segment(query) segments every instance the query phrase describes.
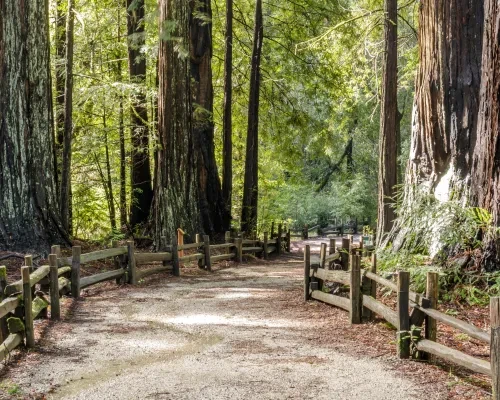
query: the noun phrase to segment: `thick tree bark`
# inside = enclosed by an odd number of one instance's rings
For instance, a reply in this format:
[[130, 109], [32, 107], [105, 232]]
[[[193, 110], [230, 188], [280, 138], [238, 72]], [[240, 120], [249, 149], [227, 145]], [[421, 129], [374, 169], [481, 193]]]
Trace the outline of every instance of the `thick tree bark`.
[[[119, 94], [119, 108], [118, 112], [119, 128], [120, 167], [120, 183], [119, 200], [120, 220], [120, 224], [122, 228], [127, 226], [127, 211], [126, 188], [126, 162], [125, 139], [124, 112], [124, 100], [123, 95]], [[117, 78], [118, 82], [122, 82], [123, 77], [122, 74], [123, 67], [122, 66], [122, 55], [120, 49], [116, 55], [117, 63]], [[119, 9], [117, 15], [117, 41], [120, 45], [122, 38], [122, 22], [121, 17], [122, 9]]]
[[144, 0], [127, 0], [128, 51], [130, 78], [137, 88], [132, 99], [131, 116], [131, 188], [130, 223], [131, 227], [146, 223], [149, 217], [153, 196], [151, 169], [149, 151], [149, 139], [148, 116], [145, 91], [146, 73], [146, 60], [140, 51], [145, 43], [144, 15], [145, 11]]
[[55, 43], [55, 50], [56, 54], [55, 65], [55, 93], [56, 97], [55, 108], [55, 128], [56, 132], [55, 158], [57, 175], [56, 180], [58, 184], [58, 194], [60, 191], [59, 187], [60, 167], [62, 158], [64, 131], [64, 101], [65, 79], [65, 51], [66, 31], [67, 1], [61, 0], [57, 0], [56, 4], [56, 8]]
[[233, 0], [226, 0], [226, 21], [225, 44], [224, 73], [224, 88], [223, 123], [223, 158], [222, 189], [223, 197], [227, 211], [226, 216], [229, 219], [224, 223], [229, 228], [232, 208], [232, 153], [232, 88], [233, 38]]
[[215, 157], [213, 113], [212, 56], [212, 25], [211, 20], [212, 16], [211, 7], [211, 0], [200, 0], [192, 3], [190, 29], [190, 52], [191, 88], [193, 104], [193, 129], [194, 141], [197, 154], [199, 189], [199, 206], [204, 233], [211, 235], [218, 233], [222, 233], [229, 228], [227, 212], [223, 198], [220, 179], [218, 173]]
[[263, 37], [263, 27], [262, 4], [262, 0], [256, 0], [255, 19], [252, 57], [251, 66], [250, 89], [248, 115], [247, 140], [245, 167], [244, 186], [241, 223], [241, 230], [248, 233], [254, 233], [257, 227], [258, 187], [258, 130], [259, 108], [260, 72], [260, 65]]
[[[481, 62], [484, 8], [484, 0], [426, 0], [421, 3], [419, 30], [420, 63], [417, 75], [410, 157], [405, 179], [405, 191], [401, 213], [393, 230], [384, 243], [392, 241], [394, 250], [398, 250], [410, 234], [414, 236], [415, 232], [409, 232], [404, 223], [414, 210], [415, 190], [422, 190], [426, 193], [435, 195], [438, 201], [461, 200], [464, 205], [469, 204], [469, 187], [476, 185], [476, 180], [471, 174], [472, 161], [476, 140], [481, 80]], [[436, 227], [432, 229], [437, 233], [446, 227]]]
[[53, 146], [54, 129], [53, 125], [48, 24], [48, 8], [45, 0], [16, 1], [0, 0], [0, 250], [25, 250], [46, 251], [52, 243], [68, 243], [67, 235], [62, 228], [57, 198]]
[[[473, 158], [472, 175], [474, 183], [472, 187], [472, 199], [473, 203], [492, 212], [494, 226], [500, 226], [500, 143], [499, 139], [500, 133], [500, 3], [496, 0], [485, 0], [485, 17], [483, 41], [482, 74], [482, 85], [480, 95], [480, 105], [477, 140]], [[483, 254], [483, 267], [489, 271], [497, 269], [500, 264], [500, 258], [499, 245], [495, 234], [485, 236], [486, 244]]]
[[[192, 126], [192, 108], [190, 84], [189, 33], [191, 11], [188, 3], [183, 0], [161, 0], [159, 4], [160, 23], [159, 66], [158, 121], [160, 147], [158, 153], [158, 163], [155, 192], [154, 215], [154, 236], [157, 247], [162, 236], [172, 238], [179, 227], [191, 235], [200, 232], [201, 225], [199, 207], [197, 165]], [[176, 20], [176, 24], [168, 23]]]
[[70, 232], [70, 212], [71, 172], [72, 141], [73, 133], [73, 71], [74, 27], [74, 0], [68, 0], [68, 9], [66, 31], [66, 61], [65, 78], [64, 101], [64, 123], [63, 146], [60, 191], [60, 202], [62, 223], [65, 231]]
[[397, 130], [398, 120], [397, 87], [397, 52], [398, 48], [397, 35], [397, 0], [385, 0], [384, 6], [385, 18], [384, 28], [385, 36], [385, 46], [383, 70], [382, 91], [380, 118], [379, 161], [378, 184], [378, 211], [377, 240], [380, 244], [382, 237], [391, 230], [396, 215], [392, 204], [395, 193], [395, 187], [397, 183]]

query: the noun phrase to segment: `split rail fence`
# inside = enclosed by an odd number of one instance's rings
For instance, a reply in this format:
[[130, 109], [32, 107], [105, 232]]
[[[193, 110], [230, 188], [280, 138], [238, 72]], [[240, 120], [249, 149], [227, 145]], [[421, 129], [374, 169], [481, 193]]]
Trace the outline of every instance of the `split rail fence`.
[[[351, 324], [360, 324], [364, 321], [373, 320], [375, 314], [380, 316], [396, 328], [397, 355], [402, 359], [415, 358], [424, 358], [432, 361], [437, 357], [452, 363], [492, 377], [493, 399], [500, 400], [500, 297], [491, 297], [490, 302], [490, 331], [488, 332], [464, 321], [437, 310], [438, 287], [438, 273], [428, 271], [427, 278], [426, 293], [421, 294], [411, 291], [409, 272], [399, 271], [395, 282], [387, 279], [377, 274], [377, 262], [375, 254], [367, 254], [367, 250], [362, 247], [353, 247], [351, 240], [343, 239], [341, 247], [336, 249], [335, 241], [331, 241], [329, 251], [325, 242], [321, 246], [319, 256], [312, 256], [309, 244], [304, 248], [304, 301], [314, 299], [335, 306], [349, 312]], [[490, 345], [490, 361], [483, 360], [436, 342], [437, 334], [437, 321], [468, 335], [473, 338]], [[395, 310], [377, 300], [377, 284], [397, 294], [397, 305]], [[327, 292], [327, 284], [337, 286], [334, 290], [335, 294]], [[361, 268], [362, 260], [365, 268]]]
[[[181, 264], [196, 261], [199, 267], [211, 271], [214, 263], [224, 260], [234, 260], [241, 262], [245, 254], [256, 254], [266, 259], [272, 254], [280, 254], [285, 251], [290, 251], [290, 231], [283, 232], [282, 224], [278, 226], [278, 232], [269, 236], [267, 232], [263, 234], [263, 240], [252, 240], [241, 238], [232, 238], [228, 231], [225, 236], [225, 242], [221, 244], [211, 244], [208, 236], [196, 235], [196, 243], [184, 244], [182, 236], [175, 236], [174, 244], [166, 245], [166, 238], [161, 238], [161, 252], [149, 253], [136, 251], [133, 241], [128, 241], [125, 247], [114, 242], [112, 248], [82, 254], [80, 245], [72, 247], [72, 256], [62, 256], [60, 245], [52, 246], [47, 265], [35, 267], [31, 255], [25, 257], [20, 280], [8, 284], [6, 266], [0, 266], [0, 361], [5, 359], [17, 347], [23, 344], [28, 348], [35, 347], [34, 320], [38, 318], [47, 318], [50, 306], [50, 319], [57, 320], [61, 318], [60, 297], [67, 295], [78, 298], [82, 289], [107, 281], [114, 280], [118, 283], [126, 283], [134, 285], [147, 276], [169, 271], [175, 276], [180, 276]], [[89, 276], [81, 276], [81, 266], [88, 263], [113, 258], [114, 269]], [[140, 268], [141, 265], [155, 265], [149, 268]], [[183, 254], [187, 250], [196, 251], [192, 254]]]

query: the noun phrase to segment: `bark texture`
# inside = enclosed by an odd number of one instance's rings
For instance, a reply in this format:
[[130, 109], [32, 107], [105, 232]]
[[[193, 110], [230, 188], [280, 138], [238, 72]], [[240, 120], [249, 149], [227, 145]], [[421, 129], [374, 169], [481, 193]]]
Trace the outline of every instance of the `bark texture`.
[[192, 3], [190, 30], [190, 50], [191, 88], [193, 104], [193, 127], [194, 141], [197, 154], [199, 189], [199, 206], [204, 233], [211, 235], [224, 232], [229, 228], [227, 212], [222, 194], [222, 190], [215, 157], [213, 110], [212, 57], [212, 25], [211, 20], [212, 16], [210, 0], [200, 0]]
[[158, 153], [158, 162], [155, 193], [154, 216], [154, 236], [156, 245], [160, 246], [160, 237], [172, 238], [179, 227], [191, 235], [201, 231], [198, 195], [199, 189], [197, 175], [197, 164], [192, 125], [192, 106], [190, 84], [191, 79], [189, 49], [191, 12], [189, 4], [183, 0], [161, 0], [159, 4], [160, 24], [159, 67], [158, 124], [160, 147]]
[[262, 0], [257, 0], [256, 5], [255, 14], [253, 46], [251, 66], [250, 89], [248, 115], [247, 139], [246, 150], [244, 185], [241, 224], [241, 230], [248, 233], [254, 233], [257, 227], [258, 187], [258, 130], [259, 108], [260, 70], [260, 66], [263, 37], [263, 25], [262, 4]]
[[226, 21], [225, 44], [224, 73], [224, 88], [223, 121], [223, 156], [222, 189], [223, 197], [227, 211], [225, 216], [229, 219], [224, 223], [228, 227], [230, 226], [232, 203], [232, 148], [232, 88], [233, 36], [233, 0], [226, 0]]
[[390, 232], [395, 218], [395, 211], [392, 205], [397, 181], [397, 124], [398, 114], [397, 91], [397, 68], [398, 64], [397, 49], [397, 0], [385, 0], [384, 7], [385, 17], [384, 30], [385, 36], [384, 69], [383, 73], [380, 126], [379, 153], [378, 194], [378, 222], [377, 226], [378, 240], [382, 239], [384, 234]]
[[[482, 74], [482, 82], [480, 96], [480, 106], [477, 141], [474, 153], [472, 173], [474, 184], [472, 188], [472, 202], [478, 206], [487, 209], [492, 213], [494, 226], [500, 226], [500, 145], [499, 141], [500, 129], [500, 3], [496, 0], [485, 0], [485, 17], [483, 41]], [[483, 267], [487, 270], [497, 269], [500, 264], [500, 256], [498, 251], [500, 244], [493, 235], [490, 237], [486, 236], [487, 245], [483, 254]]]
[[426, 0], [421, 3], [419, 30], [420, 63], [417, 75], [410, 156], [405, 179], [406, 186], [402, 209], [398, 222], [385, 242], [394, 241], [394, 250], [399, 249], [409, 233], [400, 223], [411, 213], [416, 186], [428, 193], [433, 194], [441, 201], [460, 200], [465, 204], [469, 204], [469, 187], [475, 183], [471, 175], [472, 160], [476, 143], [481, 81], [481, 62], [484, 9], [484, 1], [468, 0]]
[[153, 196], [151, 169], [149, 150], [149, 139], [148, 116], [146, 98], [144, 90], [146, 81], [146, 59], [140, 52], [145, 43], [145, 36], [144, 21], [145, 9], [144, 0], [127, 0], [128, 51], [130, 80], [136, 85], [136, 90], [132, 99], [131, 116], [131, 188], [132, 192], [130, 210], [130, 223], [131, 227], [148, 222]]
[[15, 1], [0, 0], [0, 249], [46, 251], [52, 243], [68, 243], [67, 236], [61, 226], [56, 188], [53, 141], [54, 133], [53, 125], [48, 26], [48, 10], [46, 0]]

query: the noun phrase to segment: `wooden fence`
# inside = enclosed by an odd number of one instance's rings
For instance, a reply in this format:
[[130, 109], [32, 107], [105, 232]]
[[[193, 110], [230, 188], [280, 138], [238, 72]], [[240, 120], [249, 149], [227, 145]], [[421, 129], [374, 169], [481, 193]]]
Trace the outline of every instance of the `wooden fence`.
[[[426, 293], [421, 294], [411, 291], [409, 272], [399, 271], [395, 282], [384, 278], [376, 273], [376, 254], [371, 254], [369, 258], [366, 250], [361, 247], [356, 248], [344, 240], [342, 246], [338, 249], [331, 241], [328, 253], [326, 243], [322, 244], [319, 256], [311, 256], [310, 245], [305, 246], [304, 259], [304, 300], [314, 299], [349, 311], [351, 324], [359, 324], [367, 320], [372, 320], [376, 313], [396, 328], [397, 355], [403, 359], [422, 357], [432, 360], [436, 357], [491, 377], [493, 382], [494, 400], [500, 400], [500, 297], [490, 298], [490, 316], [491, 328], [489, 332], [437, 310], [438, 288], [438, 273], [428, 271]], [[437, 321], [458, 330], [477, 340], [490, 344], [490, 362], [483, 360], [436, 342], [437, 334]], [[397, 293], [397, 305], [395, 310], [377, 300], [377, 284]], [[334, 294], [327, 292], [325, 282], [329, 282], [337, 286]], [[345, 255], [349, 258], [347, 265]], [[361, 268], [362, 260], [365, 268]]]
[[[196, 235], [196, 243], [184, 244], [182, 238], [176, 235], [176, 243], [168, 245], [163, 237], [161, 243], [161, 251], [153, 253], [140, 252], [135, 249], [133, 241], [128, 241], [125, 247], [114, 242], [112, 248], [82, 254], [80, 245], [72, 247], [71, 256], [62, 256], [60, 245], [52, 246], [48, 260], [49, 264], [34, 268], [32, 256], [26, 256], [21, 271], [21, 279], [8, 285], [6, 266], [0, 266], [0, 361], [6, 358], [12, 350], [24, 343], [28, 349], [35, 346], [34, 323], [35, 318], [47, 318], [47, 311], [50, 305], [50, 318], [54, 320], [60, 319], [60, 297], [68, 294], [77, 299], [83, 289], [102, 282], [114, 280], [118, 283], [138, 284], [139, 280], [151, 275], [169, 271], [175, 276], [180, 276], [181, 263], [197, 261], [198, 267], [211, 271], [213, 263], [224, 260], [234, 260], [241, 262], [244, 254], [257, 254], [266, 259], [273, 253], [280, 255], [283, 251], [290, 251], [290, 231], [284, 232], [280, 224], [277, 234], [272, 234], [270, 238], [267, 232], [263, 234], [263, 240], [249, 240], [242, 237], [232, 238], [228, 231], [225, 236], [225, 242], [221, 244], [211, 244], [208, 236]], [[112, 258], [114, 267], [112, 270], [98, 273], [90, 276], [81, 276], [81, 268], [83, 264]], [[195, 251], [190, 254], [184, 254], [186, 250]], [[141, 265], [155, 265], [145, 269]]]

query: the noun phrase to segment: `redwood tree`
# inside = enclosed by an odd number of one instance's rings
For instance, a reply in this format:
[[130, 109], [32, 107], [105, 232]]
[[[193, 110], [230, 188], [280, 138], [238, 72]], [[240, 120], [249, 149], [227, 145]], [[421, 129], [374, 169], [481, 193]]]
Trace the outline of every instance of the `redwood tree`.
[[14, 1], [0, 0], [0, 213], [0, 249], [47, 251], [49, 244], [67, 242], [67, 235], [62, 228], [57, 197], [54, 158], [53, 124], [48, 23], [48, 9], [46, 0]]
[[193, 130], [198, 166], [199, 192], [199, 205], [204, 232], [208, 234], [221, 233], [229, 228], [226, 206], [223, 199], [221, 184], [215, 158], [213, 111], [212, 56], [212, 23], [211, 0], [200, 0], [192, 3], [190, 30], [190, 51], [191, 87], [193, 104]]
[[131, 141], [132, 145], [131, 156], [131, 187], [132, 191], [130, 211], [130, 223], [132, 227], [147, 222], [150, 212], [153, 196], [151, 169], [149, 150], [149, 140], [148, 117], [145, 89], [146, 75], [146, 59], [140, 52], [145, 43], [145, 36], [144, 21], [145, 9], [144, 0], [127, 0], [128, 53], [130, 80], [137, 86], [132, 99], [131, 114]]
[[[189, 52], [191, 10], [188, 2], [181, 0], [160, 0], [159, 5], [159, 24], [161, 28], [159, 50], [158, 128], [160, 147], [158, 151], [158, 162], [155, 191], [154, 218], [154, 234], [157, 247], [160, 243], [160, 237], [172, 238], [179, 226], [191, 234], [200, 232], [199, 191], [196, 156], [192, 125], [192, 106], [190, 86], [191, 78]], [[175, 25], [170, 21], [176, 21]]]
[[230, 226], [232, 202], [232, 137], [232, 79], [233, 59], [232, 55], [233, 39], [233, 0], [226, 0], [226, 20], [225, 43], [224, 72], [224, 94], [223, 117], [223, 160], [222, 183], [222, 188], [223, 198], [227, 209], [226, 216], [228, 218], [225, 225]]
[[244, 184], [241, 224], [241, 230], [245, 232], [252, 233], [256, 231], [257, 221], [258, 191], [258, 129], [259, 107], [260, 73], [260, 66], [263, 37], [263, 25], [262, 4], [262, 0], [256, 0], [254, 28], [253, 47], [251, 65], [250, 90], [249, 101], [246, 152]]
[[473, 154], [478, 145], [476, 142], [480, 101], [482, 46], [484, 15], [484, 1], [468, 0], [425, 0], [420, 7], [419, 36], [419, 52], [420, 62], [417, 74], [413, 125], [410, 156], [405, 179], [405, 193], [401, 213], [393, 230], [385, 243], [393, 241], [395, 251], [399, 249], [407, 237], [416, 233], [409, 231], [404, 222], [412, 213], [415, 197], [415, 188], [419, 187], [429, 194], [437, 194], [441, 202], [451, 199], [462, 200], [463, 204], [475, 204], [469, 201], [469, 189], [480, 184], [479, 177], [472, 169]]
[[397, 0], [385, 0], [384, 6], [385, 18], [384, 30], [385, 34], [385, 46], [383, 70], [382, 93], [380, 117], [379, 161], [378, 184], [378, 211], [377, 238], [380, 243], [384, 234], [390, 231], [395, 217], [395, 213], [392, 204], [395, 192], [395, 187], [397, 183], [397, 122], [398, 114], [397, 89]]

